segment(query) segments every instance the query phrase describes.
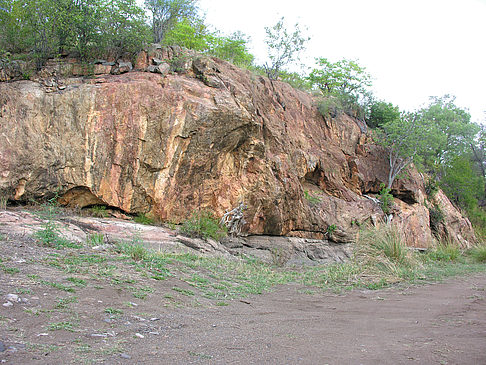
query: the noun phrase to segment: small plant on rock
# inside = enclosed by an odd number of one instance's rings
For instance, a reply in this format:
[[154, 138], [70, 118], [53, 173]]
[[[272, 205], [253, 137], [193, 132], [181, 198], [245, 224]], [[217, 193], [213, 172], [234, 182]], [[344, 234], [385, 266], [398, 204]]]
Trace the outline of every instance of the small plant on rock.
[[91, 213], [93, 217], [104, 218], [105, 218], [108, 216], [108, 212], [106, 210], [106, 206], [97, 205], [92, 207], [91, 208]]
[[140, 213], [135, 217], [132, 219], [137, 223], [147, 225], [152, 225], [154, 224], [154, 220], [152, 218], [148, 217], [144, 214], [142, 213]]
[[212, 213], [207, 211], [197, 211], [193, 212], [190, 218], [183, 223], [181, 228], [181, 232], [190, 237], [196, 237], [206, 239], [210, 238], [218, 240], [226, 236], [227, 232], [226, 227], [222, 227]]

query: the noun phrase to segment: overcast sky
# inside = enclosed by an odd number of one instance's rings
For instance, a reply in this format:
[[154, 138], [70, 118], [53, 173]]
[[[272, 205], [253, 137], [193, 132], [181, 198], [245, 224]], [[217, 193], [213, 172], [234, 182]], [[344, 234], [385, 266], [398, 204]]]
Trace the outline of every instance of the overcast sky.
[[291, 0], [246, 0], [242, 1], [220, 0], [200, 0], [200, 7], [206, 15], [206, 23], [227, 34], [239, 30], [251, 37], [251, 50], [259, 62], [265, 61], [264, 27], [274, 25], [283, 15], [289, 27], [298, 22], [302, 28], [307, 27], [310, 38], [306, 52], [300, 58], [309, 66], [313, 66], [315, 57], [325, 57], [333, 61], [345, 58], [358, 60], [374, 78], [374, 92], [376, 96], [398, 105], [404, 110], [413, 110], [428, 102], [428, 96], [455, 95], [459, 106], [469, 108], [473, 121], [486, 123], [486, 29], [486, 0]]

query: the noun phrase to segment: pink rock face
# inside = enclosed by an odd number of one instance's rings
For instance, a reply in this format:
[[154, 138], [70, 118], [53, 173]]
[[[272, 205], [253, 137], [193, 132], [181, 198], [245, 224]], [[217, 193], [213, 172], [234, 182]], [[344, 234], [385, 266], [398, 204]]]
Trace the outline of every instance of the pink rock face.
[[[138, 72], [104, 76], [88, 80], [68, 79], [64, 90], [48, 93], [40, 84], [29, 81], [0, 84], [0, 193], [11, 199], [26, 201], [60, 192], [62, 204], [82, 206], [101, 203], [121, 209], [126, 212], [150, 214], [175, 223], [183, 221], [196, 209], [209, 209], [219, 216], [242, 201], [245, 205], [246, 232], [257, 234], [284, 235], [312, 238], [329, 238], [337, 242], [352, 242], [360, 225], [382, 215], [379, 205], [362, 195], [378, 193], [380, 181], [385, 181], [387, 172], [386, 157], [380, 148], [366, 144], [367, 138], [356, 121], [345, 115], [332, 119], [321, 116], [311, 95], [293, 88], [285, 83], [268, 79], [237, 68], [227, 62], [202, 57], [184, 62], [184, 74], [161, 74]], [[410, 245], [430, 246], [431, 236], [423, 201], [423, 183], [419, 174], [412, 169], [408, 177], [394, 185], [394, 194], [404, 202], [399, 204], [403, 212], [412, 210], [419, 213], [402, 214], [402, 219], [421, 231], [411, 235]], [[145, 68], [151, 58], [142, 53], [134, 68]], [[336, 226], [330, 237], [328, 226]]]

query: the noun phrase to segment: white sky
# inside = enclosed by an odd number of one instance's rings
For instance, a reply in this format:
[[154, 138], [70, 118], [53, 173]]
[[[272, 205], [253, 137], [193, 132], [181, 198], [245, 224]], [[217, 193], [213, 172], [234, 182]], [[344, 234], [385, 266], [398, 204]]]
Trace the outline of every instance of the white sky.
[[469, 108], [473, 121], [486, 123], [486, 0], [291, 0], [248, 0], [242, 1], [220, 0], [200, 0], [200, 8], [206, 13], [206, 23], [226, 34], [239, 30], [251, 37], [251, 50], [260, 62], [265, 61], [264, 27], [274, 25], [283, 15], [289, 27], [297, 22], [308, 29], [307, 33], [311, 38], [306, 51], [300, 58], [307, 66], [314, 66], [314, 57], [325, 57], [333, 61], [344, 58], [357, 59], [374, 78], [374, 92], [376, 96], [398, 105], [401, 109], [412, 110], [428, 102], [428, 96], [456, 95], [458, 106]]

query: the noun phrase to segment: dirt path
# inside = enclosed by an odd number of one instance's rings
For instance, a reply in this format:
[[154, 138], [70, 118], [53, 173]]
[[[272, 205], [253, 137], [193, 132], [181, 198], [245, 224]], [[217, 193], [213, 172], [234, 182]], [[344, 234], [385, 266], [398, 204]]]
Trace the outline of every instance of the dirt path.
[[250, 298], [247, 303], [238, 302], [222, 309], [214, 310], [180, 311], [173, 315], [173, 319], [181, 323], [182, 327], [157, 344], [155, 341], [147, 352], [153, 352], [158, 347], [157, 355], [137, 353], [137, 362], [156, 363], [285, 364], [459, 364], [486, 364], [486, 274], [466, 278], [455, 279], [446, 283], [409, 288], [405, 290], [359, 291], [337, 296], [328, 294], [304, 294], [295, 286], [284, 286], [272, 293]]
[[[109, 364], [352, 364], [486, 364], [486, 274], [479, 274], [470, 277], [452, 279], [444, 283], [403, 289], [392, 289], [375, 291], [359, 290], [341, 295], [325, 293], [311, 293], [308, 288], [290, 285], [283, 286], [270, 293], [232, 301], [227, 307], [197, 308], [150, 308], [158, 313], [158, 318], [142, 319], [138, 326], [157, 325], [157, 332], [145, 332], [144, 338], [132, 336], [124, 342], [124, 353], [106, 354], [100, 362]], [[66, 363], [62, 350], [35, 357], [25, 351], [0, 354], [1, 361], [16, 364], [43, 363], [47, 364]]]

